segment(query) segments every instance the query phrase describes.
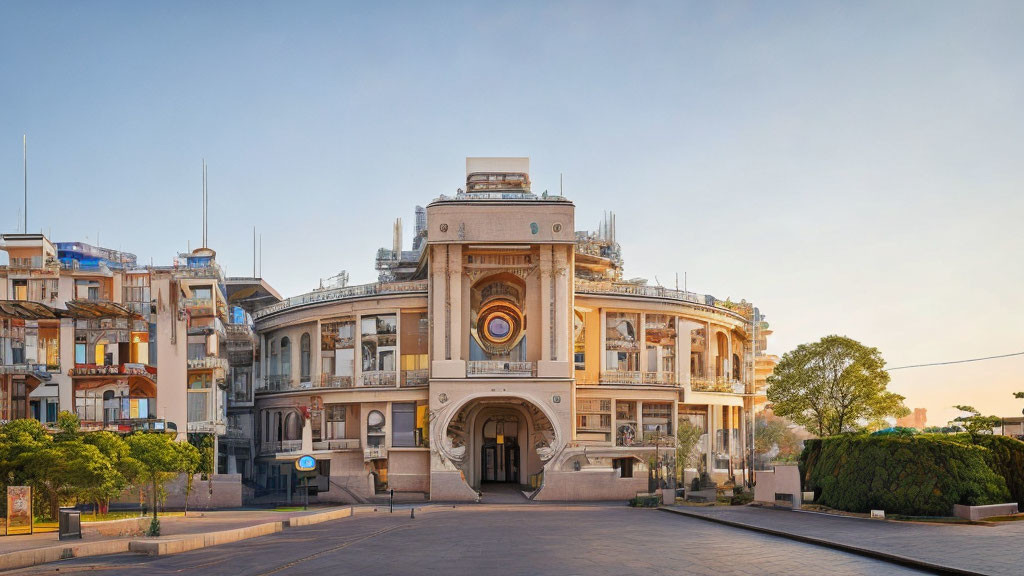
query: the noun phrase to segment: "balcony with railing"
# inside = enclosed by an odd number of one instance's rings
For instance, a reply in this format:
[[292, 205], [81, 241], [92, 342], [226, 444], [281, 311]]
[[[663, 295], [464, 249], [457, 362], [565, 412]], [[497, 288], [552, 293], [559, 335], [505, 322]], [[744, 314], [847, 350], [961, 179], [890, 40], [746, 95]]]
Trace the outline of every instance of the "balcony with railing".
[[741, 394], [745, 392], [745, 384], [738, 380], [723, 377], [711, 378], [699, 378], [691, 377], [690, 383], [692, 392], [707, 392], [726, 393]]
[[126, 363], [124, 364], [105, 365], [89, 364], [77, 364], [69, 371], [69, 375], [74, 379], [101, 379], [112, 376], [136, 376], [145, 378], [155, 383], [157, 379], [157, 371], [156, 367], [146, 365], [137, 363]]
[[302, 440], [280, 440], [278, 441], [261, 442], [259, 450], [261, 454], [295, 453], [301, 451], [302, 447]]
[[186, 298], [181, 301], [181, 308], [189, 313], [193, 317], [205, 317], [216, 316], [217, 310], [215, 306], [215, 300], [211, 298]]
[[673, 386], [677, 384], [678, 380], [674, 372], [638, 371], [624, 371], [610, 370], [602, 373], [600, 377], [600, 384], [617, 385], [650, 385]]
[[655, 286], [628, 282], [601, 281], [576, 278], [574, 284], [575, 293], [603, 295], [633, 296], [674, 300], [712, 307], [730, 312], [744, 318], [752, 317], [752, 307], [746, 302], [735, 303], [729, 300], [723, 301], [717, 299], [713, 296]]
[[467, 361], [467, 377], [531, 377], [535, 376], [535, 363], [531, 362], [489, 361]]
[[365, 387], [397, 387], [398, 381], [396, 372], [392, 371], [367, 371], [360, 374], [360, 386]]
[[429, 377], [428, 370], [424, 369], [417, 370], [403, 370], [401, 373], [401, 386], [404, 387], [427, 386], [429, 382]]
[[253, 314], [254, 319], [260, 319], [282, 311], [311, 304], [323, 303], [356, 298], [381, 295], [415, 293], [425, 293], [427, 289], [427, 281], [423, 280], [416, 281], [376, 283], [313, 291], [309, 293], [289, 298], [279, 303], [260, 309]]
[[364, 449], [364, 460], [385, 459], [387, 458], [387, 450], [385, 446], [369, 446]]
[[205, 356], [203, 357], [189, 358], [187, 361], [187, 366], [189, 370], [221, 370], [226, 371], [228, 367], [228, 361], [224, 358], [209, 356]]
[[357, 438], [353, 438], [349, 439], [335, 439], [320, 441], [313, 441], [313, 450], [356, 450], [360, 448], [360, 440]]

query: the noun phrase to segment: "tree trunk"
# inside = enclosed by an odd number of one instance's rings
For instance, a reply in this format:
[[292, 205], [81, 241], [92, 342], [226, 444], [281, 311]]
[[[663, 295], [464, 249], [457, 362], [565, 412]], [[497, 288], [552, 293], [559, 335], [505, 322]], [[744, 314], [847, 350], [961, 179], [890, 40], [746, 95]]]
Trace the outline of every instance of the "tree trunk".
[[155, 475], [153, 481], [153, 517], [157, 519], [157, 480]]

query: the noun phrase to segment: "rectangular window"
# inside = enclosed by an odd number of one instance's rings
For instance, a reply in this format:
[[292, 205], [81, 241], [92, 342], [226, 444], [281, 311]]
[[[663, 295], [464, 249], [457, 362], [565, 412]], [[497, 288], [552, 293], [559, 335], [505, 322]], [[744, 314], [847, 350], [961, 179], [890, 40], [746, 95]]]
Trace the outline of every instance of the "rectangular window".
[[611, 436], [611, 399], [591, 399], [577, 398], [577, 440], [591, 440], [601, 442], [610, 442]]
[[633, 478], [633, 466], [634, 458], [618, 458], [613, 460], [613, 468], [619, 470], [620, 474], [619, 475], [620, 478]]
[[23, 301], [28, 300], [28, 286], [26, 280], [13, 280], [12, 284], [14, 300]]
[[329, 404], [325, 406], [326, 430], [326, 436], [328, 440], [338, 439], [342, 439], [346, 438], [346, 424], [347, 406], [343, 404]]
[[585, 370], [585, 318], [583, 312], [574, 309], [574, 365], [575, 370]]
[[667, 439], [672, 438], [671, 419], [670, 420], [672, 404], [668, 403], [662, 403], [644, 402], [642, 410], [642, 420], [644, 437], [645, 443], [652, 444], [660, 441], [664, 445]]
[[668, 315], [645, 315], [645, 342], [647, 358], [647, 373], [644, 382], [658, 384], [674, 384], [676, 367], [676, 318]]
[[396, 447], [414, 447], [418, 445], [416, 437], [416, 403], [394, 403], [392, 406], [392, 445]]
[[392, 315], [364, 316], [361, 321], [362, 359], [362, 372], [389, 371], [395, 371], [395, 356], [397, 345], [397, 315]]
[[606, 355], [606, 367], [607, 371], [630, 372], [639, 370], [639, 356], [640, 350], [638, 338], [638, 314], [609, 312], [606, 316], [606, 339], [605, 343]]
[[400, 344], [401, 356], [402, 386], [427, 385], [428, 354], [428, 321], [426, 312], [403, 312], [401, 316], [401, 340]]

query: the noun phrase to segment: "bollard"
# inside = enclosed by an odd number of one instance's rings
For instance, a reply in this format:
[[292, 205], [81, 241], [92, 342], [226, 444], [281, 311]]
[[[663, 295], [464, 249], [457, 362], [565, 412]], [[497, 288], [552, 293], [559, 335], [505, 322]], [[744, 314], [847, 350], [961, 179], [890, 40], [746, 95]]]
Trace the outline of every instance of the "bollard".
[[390, 489], [390, 508], [389, 513], [393, 513], [394, 497], [394, 489]]
[[415, 519], [414, 508], [411, 508], [411, 512], [410, 517], [411, 519]]

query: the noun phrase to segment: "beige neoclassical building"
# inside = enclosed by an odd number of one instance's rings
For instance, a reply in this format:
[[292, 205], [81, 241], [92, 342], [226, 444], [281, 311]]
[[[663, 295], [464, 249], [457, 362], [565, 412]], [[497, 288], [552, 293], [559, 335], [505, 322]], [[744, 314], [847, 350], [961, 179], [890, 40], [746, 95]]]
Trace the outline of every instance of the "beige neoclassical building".
[[440, 501], [486, 500], [492, 489], [511, 488], [537, 500], [624, 499], [649, 488], [665, 470], [652, 462], [669, 452], [678, 423], [685, 420], [703, 429], [699, 470], [719, 481], [742, 481], [749, 474], [747, 452], [751, 408], [763, 404], [763, 389], [755, 379], [757, 312], [751, 305], [622, 279], [623, 264], [612, 215], [591, 232], [577, 232], [573, 203], [564, 197], [532, 194], [528, 158], [468, 158], [464, 187], [417, 210], [412, 249], [404, 249], [398, 223], [392, 248], [377, 251], [378, 283], [358, 286], [333, 285], [255, 310], [257, 349], [255, 401], [251, 413], [257, 453], [252, 476], [258, 493], [295, 493], [298, 480], [292, 464], [298, 455], [311, 454], [319, 464], [311, 485], [320, 501], [365, 501], [390, 490]]

